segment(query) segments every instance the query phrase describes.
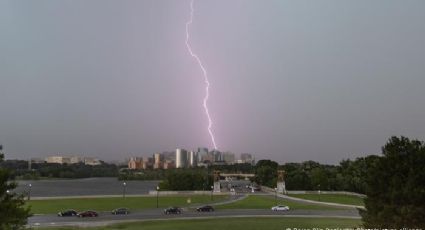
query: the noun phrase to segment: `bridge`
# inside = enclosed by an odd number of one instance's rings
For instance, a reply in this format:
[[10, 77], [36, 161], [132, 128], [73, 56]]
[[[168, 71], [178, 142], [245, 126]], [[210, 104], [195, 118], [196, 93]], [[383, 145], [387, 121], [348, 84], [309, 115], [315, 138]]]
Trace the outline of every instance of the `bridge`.
[[224, 177], [227, 181], [228, 180], [231, 178], [245, 178], [247, 180], [249, 178], [251, 178], [255, 177], [255, 174], [251, 174], [237, 173], [220, 173], [220, 177]]

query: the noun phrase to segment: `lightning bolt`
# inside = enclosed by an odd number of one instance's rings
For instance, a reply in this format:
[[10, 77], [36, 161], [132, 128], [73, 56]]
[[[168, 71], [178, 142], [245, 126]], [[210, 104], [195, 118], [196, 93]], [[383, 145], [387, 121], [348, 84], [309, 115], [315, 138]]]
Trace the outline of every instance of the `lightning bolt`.
[[191, 0], [190, 5], [190, 10], [191, 8], [190, 14], [190, 18], [188, 22], [186, 24], [186, 45], [189, 52], [192, 57], [196, 60], [200, 67], [203, 73], [204, 78], [206, 86], [205, 90], [206, 92], [205, 96], [203, 100], [203, 105], [208, 121], [208, 131], [211, 138], [211, 140], [215, 149], [217, 149], [217, 147], [213, 133], [211, 127], [212, 129], [212, 120], [208, 109], [207, 102], [209, 98], [209, 90], [210, 84], [208, 78], [207, 72], [202, 63], [198, 55], [193, 52], [191, 47], [189, 43], [189, 28], [193, 21], [193, 17], [194, 9], [193, 5], [194, 1], [195, 0]]

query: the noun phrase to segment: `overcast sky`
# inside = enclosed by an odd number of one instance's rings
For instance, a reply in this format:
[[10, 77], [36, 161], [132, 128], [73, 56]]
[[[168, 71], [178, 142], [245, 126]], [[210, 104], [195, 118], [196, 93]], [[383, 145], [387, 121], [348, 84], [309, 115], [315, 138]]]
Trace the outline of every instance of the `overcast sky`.
[[[190, 42], [207, 69], [211, 85], [209, 105], [216, 142], [220, 150], [253, 153], [257, 159], [269, 158], [281, 162], [294, 162], [313, 160], [325, 163], [336, 163], [343, 159], [378, 153], [390, 136], [399, 134], [425, 141], [425, 0], [350, 0], [273, 1], [231, 0], [195, 0], [195, 12]], [[141, 156], [178, 148], [194, 149], [199, 146], [212, 147], [207, 128], [207, 121], [202, 105], [205, 87], [201, 70], [185, 46], [185, 25], [190, 15], [190, 1], [164, 0], [60, 0], [0, 0], [0, 144], [4, 145], [8, 159], [38, 157], [60, 154], [75, 154], [98, 157], [105, 160], [122, 160], [131, 156]]]

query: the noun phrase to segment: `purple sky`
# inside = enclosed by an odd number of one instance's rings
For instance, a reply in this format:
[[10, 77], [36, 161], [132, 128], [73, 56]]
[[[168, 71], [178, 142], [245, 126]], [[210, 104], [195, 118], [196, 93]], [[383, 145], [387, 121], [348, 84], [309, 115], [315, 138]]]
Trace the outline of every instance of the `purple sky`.
[[[195, 0], [195, 16], [190, 32], [192, 48], [202, 60], [208, 72], [211, 85], [209, 107], [214, 124], [213, 128], [220, 151], [247, 152], [255, 154], [257, 159], [268, 158], [281, 162], [312, 160], [329, 163], [336, 163], [343, 159], [377, 153], [391, 135], [401, 135], [425, 140], [425, 1], [361, 0], [354, 1], [336, 0], [304, 1]], [[185, 43], [185, 24], [190, 15], [189, 1], [83, 0], [42, 0], [38, 1], [0, 0], [0, 144], [4, 144], [7, 158], [43, 157], [58, 154], [75, 154], [98, 157], [107, 160], [123, 160], [128, 157], [181, 148], [193, 149], [199, 146], [212, 147], [207, 128], [207, 122], [202, 105], [205, 86], [200, 67], [187, 51]]]

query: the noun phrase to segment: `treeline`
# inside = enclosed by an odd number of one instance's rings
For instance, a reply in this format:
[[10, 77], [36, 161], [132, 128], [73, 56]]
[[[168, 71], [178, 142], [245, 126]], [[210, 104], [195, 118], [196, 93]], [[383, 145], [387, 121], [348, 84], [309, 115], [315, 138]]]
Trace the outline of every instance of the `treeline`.
[[20, 160], [9, 160], [1, 163], [0, 167], [5, 168], [10, 170], [11, 177], [15, 179], [28, 179], [51, 178], [77, 178], [100, 177], [118, 177], [119, 167], [114, 164], [108, 164], [103, 162], [99, 165], [86, 165], [82, 163], [74, 164], [41, 163], [33, 163], [31, 166], [31, 171], [28, 167], [28, 162]]
[[120, 180], [162, 180], [166, 178], [166, 171], [168, 170], [160, 169], [151, 169], [145, 170], [141, 169], [139, 170], [121, 169], [119, 173], [118, 178]]
[[378, 159], [378, 156], [372, 155], [365, 157], [361, 157], [354, 160], [342, 160], [339, 165], [328, 165], [322, 164], [312, 161], [308, 161], [300, 163], [288, 163], [280, 165], [276, 162], [268, 160], [259, 160], [255, 167], [255, 176], [254, 181], [259, 184], [274, 188], [277, 182], [277, 170], [285, 170], [286, 174], [285, 178], [286, 190], [318, 190], [341, 191], [347, 191], [365, 194], [366, 190], [366, 181], [365, 181], [368, 168]]
[[256, 175], [252, 182], [274, 188], [277, 183], [277, 170], [283, 170], [286, 172], [285, 181], [287, 190], [316, 190], [347, 191], [365, 194], [366, 190], [366, 182], [365, 180], [368, 168], [380, 157], [375, 155], [371, 155], [366, 157], [361, 157], [354, 160], [343, 160], [337, 165], [332, 165], [322, 164], [312, 161], [307, 161], [300, 163], [287, 163], [280, 165], [276, 162], [269, 160], [259, 160], [256, 165], [246, 164], [242, 164], [215, 166], [211, 166], [211, 171], [218, 170], [223, 173], [255, 173]]
[[253, 165], [249, 163], [243, 163], [241, 164], [223, 165], [214, 165], [210, 166], [211, 170], [212, 171], [217, 170], [221, 172], [222, 173], [242, 173], [247, 174], [254, 173], [256, 167]]
[[365, 208], [360, 211], [364, 227], [379, 229], [425, 229], [425, 146], [424, 142], [403, 137], [391, 137], [382, 148], [382, 153], [378, 156], [373, 155], [352, 160], [344, 160], [338, 165], [324, 165], [311, 161], [300, 163], [291, 163], [279, 165], [275, 162], [268, 160], [259, 161], [256, 166], [256, 173], [255, 182], [272, 187], [276, 186], [277, 169], [282, 169], [286, 171], [286, 186], [288, 190], [343, 190], [365, 194]]
[[[269, 160], [259, 160], [256, 165], [247, 164], [219, 165], [211, 166], [208, 168], [170, 169], [166, 170], [159, 169], [139, 170], [121, 170], [118, 177], [121, 180], [162, 180], [165, 187], [171, 190], [179, 190], [204, 189], [204, 185], [208, 191], [210, 185], [206, 175], [212, 178], [213, 171], [217, 170], [223, 173], [255, 173], [255, 177], [252, 182], [274, 188], [277, 182], [277, 170], [285, 170], [286, 174], [285, 179], [287, 190], [313, 190], [346, 191], [355, 192], [364, 194], [366, 189], [365, 179], [368, 167], [379, 157], [373, 155], [352, 160], [342, 160], [339, 165], [327, 165], [312, 161], [308, 161], [300, 163], [288, 163], [280, 165], [276, 162]], [[182, 181], [191, 181], [194, 183], [182, 183]]]
[[365, 210], [360, 210], [364, 228], [395, 229], [425, 229], [425, 173], [424, 169], [425, 161], [425, 145], [422, 141], [416, 140], [411, 140], [405, 137], [392, 137], [382, 149], [382, 155], [371, 164], [365, 176], [366, 189]]
[[160, 169], [134, 170], [122, 169], [119, 174], [118, 179], [121, 180], [159, 180], [161, 181], [159, 186], [161, 190], [181, 191], [192, 190], [210, 190], [211, 185], [213, 184], [212, 169], [197, 167], [199, 168], [175, 169], [166, 169], [168, 170]]
[[159, 186], [161, 190], [171, 190], [175, 191], [194, 190], [211, 190], [211, 186], [213, 185], [213, 178], [211, 174], [207, 170], [200, 168], [196, 169], [176, 169], [167, 171], [165, 175], [165, 179], [161, 181]]
[[218, 170], [222, 173], [255, 173], [255, 166], [248, 163], [243, 164], [225, 165], [212, 165], [207, 168], [203, 167], [199, 167], [183, 169], [143, 169], [135, 170], [125, 169], [121, 169], [118, 178], [120, 180], [165, 180], [170, 174], [184, 172], [188, 172], [188, 175], [200, 173], [203, 174], [210, 173], [211, 175], [214, 170]]

